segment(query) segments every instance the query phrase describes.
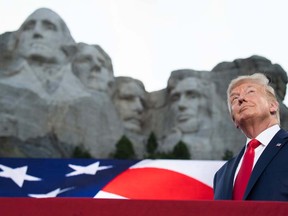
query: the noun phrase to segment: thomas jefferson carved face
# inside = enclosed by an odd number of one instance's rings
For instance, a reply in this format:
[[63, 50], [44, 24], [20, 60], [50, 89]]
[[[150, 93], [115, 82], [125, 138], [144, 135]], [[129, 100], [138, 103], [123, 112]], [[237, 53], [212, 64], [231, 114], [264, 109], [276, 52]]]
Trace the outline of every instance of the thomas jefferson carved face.
[[200, 121], [199, 112], [200, 114], [199, 108], [201, 104], [201, 99], [202, 95], [200, 91], [199, 80], [195, 78], [189, 77], [179, 81], [175, 88], [171, 90], [170, 95], [171, 104], [171, 108], [174, 113], [176, 117], [176, 127], [180, 129], [184, 133], [189, 133], [197, 131], [199, 128]]
[[64, 23], [62, 19], [57, 14], [52, 11], [48, 9], [43, 8], [37, 10], [28, 17], [21, 27], [18, 32], [18, 51], [20, 55], [27, 59], [29, 59], [42, 62], [61, 63], [66, 60], [66, 56], [61, 47], [65, 44], [65, 40], [71, 40], [71, 38], [66, 38], [63, 27]]
[[143, 116], [142, 116], [144, 109], [144, 100], [145, 94], [144, 89], [137, 83], [132, 81], [130, 82], [126, 82], [121, 84], [119, 87], [116, 97], [114, 98], [114, 102], [120, 117], [124, 123], [124, 127], [128, 130], [136, 132], [141, 132], [142, 126], [142, 121]]
[[107, 61], [103, 55], [96, 47], [92, 45], [82, 44], [79, 49], [73, 62], [73, 71], [83, 84], [85, 86], [92, 89], [100, 91], [106, 91], [110, 88], [112, 83], [114, 80], [113, 72], [107, 66], [106, 60]]

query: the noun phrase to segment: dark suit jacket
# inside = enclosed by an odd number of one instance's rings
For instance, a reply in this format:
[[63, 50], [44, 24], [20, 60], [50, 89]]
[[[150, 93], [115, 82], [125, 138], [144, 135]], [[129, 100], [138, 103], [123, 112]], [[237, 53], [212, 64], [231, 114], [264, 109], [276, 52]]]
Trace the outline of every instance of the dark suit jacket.
[[[282, 129], [280, 129], [265, 149], [258, 160], [251, 174], [243, 199], [246, 200], [259, 200], [282, 201], [288, 201], [288, 133]], [[232, 200], [234, 175], [245, 148], [244, 147], [237, 156], [226, 163], [218, 170], [214, 177], [214, 199], [219, 200]]]

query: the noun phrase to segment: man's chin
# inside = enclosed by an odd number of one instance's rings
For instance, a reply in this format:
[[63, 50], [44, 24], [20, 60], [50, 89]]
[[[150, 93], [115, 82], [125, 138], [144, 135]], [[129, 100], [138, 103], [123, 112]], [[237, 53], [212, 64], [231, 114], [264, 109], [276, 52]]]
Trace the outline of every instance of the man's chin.
[[182, 133], [193, 133], [199, 130], [199, 124], [197, 120], [197, 122], [193, 121], [188, 121], [186, 122], [178, 122], [178, 125], [177, 126]]
[[31, 46], [24, 48], [19, 51], [21, 55], [27, 58], [34, 59], [47, 59], [47, 60], [51, 59], [55, 59], [56, 54], [55, 51], [51, 50], [51, 48], [50, 47], [42, 46]]
[[30, 53], [29, 58], [29, 59], [38, 60], [44, 60], [52, 58], [50, 56], [50, 58], [46, 55], [40, 54], [42, 53]]
[[125, 122], [124, 125], [127, 130], [132, 131], [137, 133], [141, 132], [141, 127], [139, 123], [133, 122]]
[[95, 79], [93, 80], [89, 80], [88, 84], [87, 84], [89, 88], [100, 91], [106, 91], [108, 89], [108, 85], [103, 81], [103, 83], [101, 83], [101, 81]]
[[237, 118], [235, 122], [236, 122], [238, 126], [248, 124], [249, 124], [254, 120], [252, 119], [256, 116], [251, 114], [251, 115], [246, 114], [248, 115], [244, 115], [239, 118]]
[[29, 53], [31, 54], [27, 55], [27, 59], [37, 62], [51, 63], [55, 63], [57, 62], [55, 58], [55, 56], [48, 55], [41, 53]]

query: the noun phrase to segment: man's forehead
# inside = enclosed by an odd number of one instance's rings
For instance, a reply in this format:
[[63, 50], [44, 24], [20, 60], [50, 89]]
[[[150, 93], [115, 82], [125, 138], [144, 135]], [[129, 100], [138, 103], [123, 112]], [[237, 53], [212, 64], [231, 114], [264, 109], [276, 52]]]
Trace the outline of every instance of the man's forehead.
[[199, 87], [199, 83], [198, 85], [199, 80], [195, 78], [186, 78], [184, 79], [179, 82], [178, 83], [175, 88], [171, 91], [172, 93], [175, 92], [190, 90], [197, 90]]
[[233, 86], [234, 87], [230, 90], [230, 94], [233, 94], [235, 92], [244, 89], [242, 90], [253, 88], [258, 88], [263, 87], [259, 84], [254, 82], [249, 82], [245, 81], [247, 82], [240, 82]]
[[85, 45], [81, 47], [78, 52], [79, 55], [88, 55], [97, 56], [97, 58], [102, 60], [103, 59], [104, 61], [104, 56], [102, 54], [98, 49], [91, 45]]
[[120, 88], [119, 91], [120, 94], [123, 95], [129, 94], [130, 95], [135, 95], [140, 96], [144, 95], [145, 92], [144, 91], [136, 82], [130, 82], [126, 83], [123, 83]]
[[47, 9], [40, 9], [36, 11], [29, 16], [24, 23], [26, 23], [32, 20], [47, 20], [53, 23], [58, 24], [60, 23], [61, 17], [59, 15], [52, 11]]

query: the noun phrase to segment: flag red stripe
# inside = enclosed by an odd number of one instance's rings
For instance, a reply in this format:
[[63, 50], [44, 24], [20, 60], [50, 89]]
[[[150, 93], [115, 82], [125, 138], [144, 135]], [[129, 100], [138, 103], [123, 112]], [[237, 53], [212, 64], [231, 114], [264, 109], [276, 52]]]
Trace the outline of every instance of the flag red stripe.
[[138, 168], [134, 169], [129, 169], [118, 176], [102, 189], [103, 191], [116, 194], [122, 196], [133, 199], [163, 199], [186, 200], [195, 200], [199, 199], [204, 200], [209, 200], [213, 199], [213, 189], [197, 180], [188, 176], [170, 170], [155, 168]]

